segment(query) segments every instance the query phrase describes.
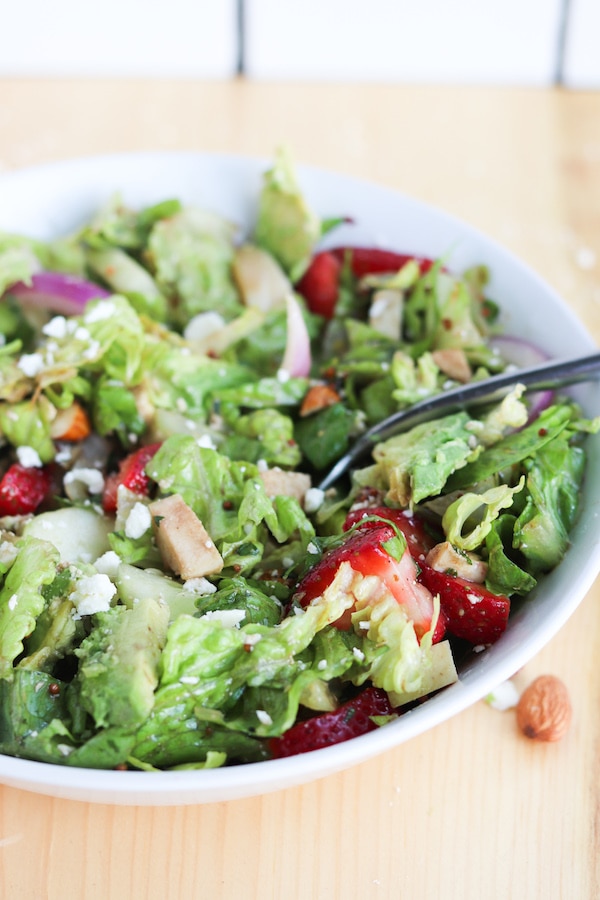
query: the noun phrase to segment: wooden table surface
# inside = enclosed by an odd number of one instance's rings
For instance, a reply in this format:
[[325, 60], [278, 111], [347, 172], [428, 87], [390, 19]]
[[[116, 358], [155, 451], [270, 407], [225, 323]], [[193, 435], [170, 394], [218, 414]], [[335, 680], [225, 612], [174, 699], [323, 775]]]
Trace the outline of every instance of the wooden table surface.
[[[487, 900], [591, 900], [600, 896], [600, 581], [596, 584], [566, 626], [517, 676], [523, 685], [542, 672], [562, 676], [571, 694], [575, 717], [569, 734], [560, 744], [533, 744], [517, 733], [513, 712], [497, 712], [482, 702], [432, 731], [353, 769], [311, 784], [258, 798], [203, 806], [148, 808], [114, 807], [53, 799], [0, 786], [0, 898], [58, 898], [249, 898], [298, 900], [392, 898]], [[600, 342], [600, 94], [541, 90], [335, 85], [89, 81], [0, 81], [0, 168], [8, 170], [60, 158], [126, 150], [177, 149], [231, 152], [269, 157], [281, 141], [290, 144], [298, 161], [376, 180], [447, 209], [494, 236], [534, 266], [564, 297]]]

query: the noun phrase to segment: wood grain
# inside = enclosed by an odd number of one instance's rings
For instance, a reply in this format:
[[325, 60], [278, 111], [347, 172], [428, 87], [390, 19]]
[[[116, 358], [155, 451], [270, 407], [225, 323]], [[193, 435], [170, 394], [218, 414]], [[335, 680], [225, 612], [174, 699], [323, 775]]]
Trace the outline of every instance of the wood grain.
[[[556, 745], [533, 744], [517, 732], [513, 712], [500, 713], [481, 703], [425, 735], [360, 766], [305, 786], [250, 800], [180, 808], [124, 808], [56, 800], [0, 786], [0, 897], [10, 900], [124, 898], [253, 898], [280, 900], [415, 898], [592, 900], [600, 895], [600, 592], [598, 581], [566, 626], [517, 676], [523, 686], [542, 672], [561, 676], [571, 692], [575, 716], [567, 739]], [[280, 141], [290, 144], [298, 160], [385, 183], [448, 209], [500, 240], [537, 269], [565, 298], [600, 341], [600, 94], [529, 90], [170, 82], [68, 81], [0, 81], [0, 167], [9, 169], [60, 158], [126, 150], [181, 148], [269, 156]]]

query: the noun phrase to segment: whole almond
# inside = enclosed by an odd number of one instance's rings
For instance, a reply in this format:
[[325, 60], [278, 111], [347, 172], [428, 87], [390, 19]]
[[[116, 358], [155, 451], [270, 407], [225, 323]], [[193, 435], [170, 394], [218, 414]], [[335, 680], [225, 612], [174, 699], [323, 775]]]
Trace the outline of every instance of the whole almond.
[[572, 716], [572, 708], [567, 688], [559, 678], [551, 675], [543, 675], [538, 677], [525, 689], [520, 698], [516, 711], [518, 726], [525, 736], [533, 740], [549, 742], [561, 740], [568, 730]]

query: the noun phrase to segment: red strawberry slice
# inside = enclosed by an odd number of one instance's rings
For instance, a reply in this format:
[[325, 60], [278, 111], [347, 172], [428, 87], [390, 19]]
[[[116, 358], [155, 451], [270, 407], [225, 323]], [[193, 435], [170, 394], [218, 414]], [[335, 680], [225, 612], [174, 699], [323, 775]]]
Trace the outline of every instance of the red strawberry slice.
[[387, 693], [379, 688], [368, 687], [353, 699], [343, 704], [335, 710], [297, 723], [281, 736], [270, 740], [269, 747], [273, 757], [278, 758], [301, 754], [346, 741], [371, 731], [379, 727], [370, 717], [392, 715], [394, 711], [389, 701]]
[[[365, 576], [377, 576], [404, 609], [414, 626], [417, 635], [420, 639], [430, 628], [434, 611], [433, 598], [429, 591], [416, 581], [418, 570], [408, 548], [398, 560], [386, 550], [384, 543], [398, 536], [392, 525], [374, 522], [373, 527], [359, 528], [350, 534], [345, 542], [324, 555], [323, 559], [303, 578], [296, 590], [294, 597], [302, 606], [306, 606], [316, 597], [322, 595], [333, 580], [342, 562], [348, 561], [355, 571]], [[339, 628], [346, 630], [351, 626], [351, 610], [349, 610], [334, 624]], [[444, 628], [440, 618], [433, 640], [439, 640], [443, 636]]]
[[415, 560], [422, 561], [430, 550], [442, 537], [436, 538], [429, 534], [423, 523], [420, 519], [404, 510], [390, 508], [383, 506], [372, 506], [350, 511], [343, 525], [343, 530], [347, 531], [359, 522], [362, 522], [361, 528], [375, 526], [379, 524], [376, 517], [393, 521], [405, 537], [409, 551]]
[[421, 274], [425, 274], [433, 265], [433, 260], [376, 248], [352, 247], [339, 247], [328, 251], [342, 263], [349, 257], [351, 270], [355, 277], [360, 278], [373, 274], [379, 274], [398, 271], [408, 262], [415, 260], [419, 265]]
[[484, 586], [434, 569], [423, 563], [418, 579], [434, 595], [439, 593], [441, 613], [443, 614], [448, 632], [458, 638], [464, 639], [475, 645], [494, 643], [505, 630], [510, 612], [510, 601], [508, 597], [491, 593]]
[[103, 495], [103, 510], [108, 513], [115, 513], [117, 506], [117, 495], [119, 486], [122, 485], [134, 493], [144, 496], [149, 495], [150, 481], [145, 472], [145, 467], [161, 446], [160, 442], [142, 447], [127, 456], [120, 462], [118, 472], [110, 475], [106, 480]]
[[315, 255], [305, 273], [296, 285], [296, 289], [305, 299], [310, 310], [314, 313], [321, 315], [326, 318], [332, 318], [338, 298], [339, 284], [339, 276], [341, 268], [341, 264], [335, 256], [328, 252], [323, 252]]
[[10, 466], [0, 481], [0, 516], [11, 516], [24, 515], [34, 512], [51, 493], [52, 479], [50, 469], [46, 467], [25, 467], [18, 463]]

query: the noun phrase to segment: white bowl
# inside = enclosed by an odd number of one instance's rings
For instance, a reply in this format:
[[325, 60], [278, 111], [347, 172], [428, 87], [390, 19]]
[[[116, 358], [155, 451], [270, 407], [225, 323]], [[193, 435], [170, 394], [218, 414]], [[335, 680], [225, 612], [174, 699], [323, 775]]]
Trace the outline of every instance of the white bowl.
[[[572, 545], [562, 563], [538, 587], [512, 618], [502, 639], [461, 669], [459, 682], [384, 727], [345, 743], [294, 757], [215, 770], [154, 773], [88, 770], [57, 766], [0, 755], [0, 783], [58, 797], [113, 804], [136, 805], [192, 804], [228, 800], [269, 792], [306, 782], [359, 763], [422, 733], [472, 705], [530, 660], [557, 632], [584, 597], [600, 569], [600, 546], [597, 538], [600, 507], [600, 442], [592, 437], [580, 518], [572, 534]], [[434, 257], [451, 251], [451, 267], [458, 269], [480, 262], [489, 266], [492, 276], [489, 294], [502, 305], [505, 330], [535, 341], [553, 356], [568, 357], [596, 350], [593, 339], [561, 299], [540, 278], [506, 250], [470, 226], [434, 208], [382, 187], [323, 171], [299, 167], [299, 176], [308, 200], [322, 216], [350, 215], [356, 224], [335, 232], [335, 243], [375, 245]], [[46, 238], [66, 233], [84, 221], [117, 190], [128, 205], [139, 206], [172, 197], [220, 211], [242, 225], [251, 225], [265, 161], [190, 153], [146, 153], [74, 160], [10, 173], [0, 178], [0, 229]], [[589, 415], [600, 413], [597, 384], [578, 387], [576, 395]]]

